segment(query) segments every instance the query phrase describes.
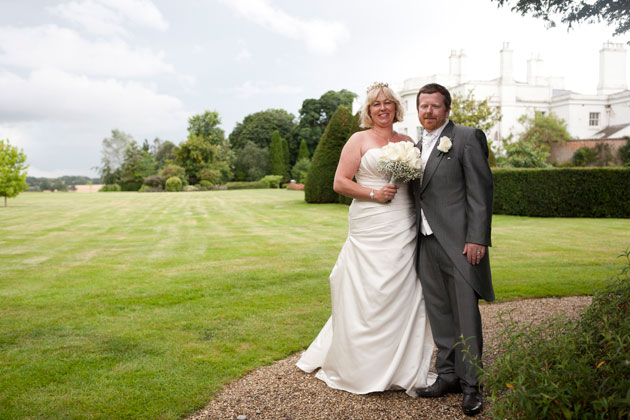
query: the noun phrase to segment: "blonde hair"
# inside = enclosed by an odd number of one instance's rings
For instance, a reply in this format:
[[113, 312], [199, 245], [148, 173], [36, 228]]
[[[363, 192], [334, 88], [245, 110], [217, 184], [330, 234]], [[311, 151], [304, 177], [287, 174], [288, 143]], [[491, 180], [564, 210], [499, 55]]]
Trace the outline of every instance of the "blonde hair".
[[394, 123], [397, 122], [403, 121], [404, 111], [400, 101], [395, 93], [387, 84], [381, 83], [375, 83], [368, 89], [365, 101], [361, 109], [360, 116], [360, 123], [361, 127], [373, 127], [373, 121], [369, 112], [371, 104], [374, 102], [381, 92], [384, 92], [386, 98], [395, 104], [395, 110]]

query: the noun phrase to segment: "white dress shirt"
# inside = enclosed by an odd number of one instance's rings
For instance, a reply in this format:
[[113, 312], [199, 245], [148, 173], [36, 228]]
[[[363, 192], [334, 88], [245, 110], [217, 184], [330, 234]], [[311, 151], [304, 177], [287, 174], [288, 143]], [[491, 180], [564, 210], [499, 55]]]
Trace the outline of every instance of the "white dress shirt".
[[[423, 165], [423, 172], [429, 157], [439, 138], [444, 128], [448, 123], [448, 119], [443, 125], [436, 129], [431, 132], [423, 129], [422, 142], [422, 149], [421, 158]], [[433, 234], [433, 232], [426, 218], [423, 210], [421, 208], [421, 220], [422, 218], [420, 229], [422, 235], [427, 236]]]

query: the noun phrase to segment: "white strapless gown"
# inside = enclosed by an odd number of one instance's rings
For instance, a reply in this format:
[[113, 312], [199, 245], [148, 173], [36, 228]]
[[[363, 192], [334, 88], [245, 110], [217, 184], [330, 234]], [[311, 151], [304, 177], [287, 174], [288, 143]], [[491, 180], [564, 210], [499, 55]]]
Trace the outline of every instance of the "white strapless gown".
[[[359, 394], [402, 388], [411, 396], [416, 396], [415, 388], [429, 386], [435, 379], [435, 374], [428, 374], [434, 346], [421, 286], [414, 266], [416, 245], [415, 210], [407, 184], [402, 184], [391, 203], [383, 204], [374, 201], [354, 200], [349, 208], [348, 225], [348, 236], [330, 276], [332, 315], [314, 341], [296, 364], [301, 369], [309, 373], [319, 368], [316, 377], [326, 382], [329, 387]], [[382, 149], [376, 148], [367, 151], [362, 158], [355, 180], [361, 185], [377, 189], [389, 182], [375, 169]]]

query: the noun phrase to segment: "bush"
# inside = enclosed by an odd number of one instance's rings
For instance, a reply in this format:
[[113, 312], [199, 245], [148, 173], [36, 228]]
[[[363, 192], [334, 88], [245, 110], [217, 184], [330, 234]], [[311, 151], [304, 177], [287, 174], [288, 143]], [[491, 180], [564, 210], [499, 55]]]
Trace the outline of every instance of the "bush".
[[595, 163], [597, 159], [598, 152], [594, 149], [586, 147], [581, 147], [574, 153], [573, 158], [573, 164], [576, 166], [583, 167], [591, 165]]
[[139, 192], [161, 192], [165, 191], [161, 188], [157, 187], [151, 187], [147, 185], [143, 185], [140, 189]]
[[283, 176], [279, 175], [267, 175], [260, 180], [260, 182], [264, 183], [267, 187], [268, 188], [279, 188], [283, 178]]
[[163, 168], [159, 171], [159, 175], [166, 179], [176, 176], [180, 178], [184, 184], [187, 180], [185, 169], [178, 165], [172, 164], [168, 164]]
[[334, 176], [338, 163], [342, 149], [348, 139], [353, 132], [353, 117], [349, 109], [342, 105], [340, 105], [331, 118], [318, 144], [312, 159], [311, 167], [307, 176], [308, 179], [305, 185], [305, 200], [309, 203], [335, 203], [339, 202], [339, 195], [333, 190]]
[[143, 182], [144, 185], [150, 187], [163, 189], [165, 184], [165, 178], [159, 175], [150, 175], [145, 178]]
[[299, 183], [305, 183], [308, 172], [311, 166], [311, 162], [308, 158], [304, 158], [297, 161], [293, 167], [291, 173], [294, 179]]
[[166, 180], [165, 187], [166, 187], [166, 191], [173, 192], [177, 192], [182, 190], [183, 184], [182, 180], [178, 177], [176, 176], [172, 176]]
[[198, 177], [200, 181], [205, 181], [209, 182], [214, 185], [219, 184], [221, 181], [221, 173], [219, 170], [215, 169], [206, 168], [201, 170], [200, 170], [198, 174]]
[[536, 328], [518, 325], [510, 320], [504, 322], [504, 340], [499, 348], [499, 356], [492, 366], [481, 375], [492, 402], [491, 411], [493, 418], [511, 418], [532, 419], [536, 418], [575, 419], [626, 419], [630, 417], [630, 363], [628, 353], [630, 346], [630, 250], [621, 255], [626, 257], [626, 265], [619, 275], [604, 289], [596, 293], [591, 304], [578, 321], [570, 321], [563, 317], [549, 319]]
[[121, 191], [121, 189], [120, 185], [116, 184], [106, 184], [98, 191], [101, 192], [117, 192]]
[[493, 169], [494, 189], [493, 213], [500, 214], [540, 217], [605, 217], [630, 218], [630, 194], [628, 188], [630, 184], [630, 168], [558, 168], [556, 169]]
[[245, 189], [260, 189], [269, 188], [268, 185], [260, 181], [245, 181], [241, 182], [230, 182], [226, 183], [226, 187], [228, 190]]
[[200, 182], [200, 186], [205, 189], [210, 189], [212, 188], [214, 184], [211, 182], [207, 180], [201, 180]]

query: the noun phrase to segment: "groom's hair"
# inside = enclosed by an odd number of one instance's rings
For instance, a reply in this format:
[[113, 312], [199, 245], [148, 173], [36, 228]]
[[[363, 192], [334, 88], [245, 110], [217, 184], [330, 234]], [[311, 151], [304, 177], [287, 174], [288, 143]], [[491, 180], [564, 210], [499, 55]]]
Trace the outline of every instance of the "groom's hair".
[[444, 99], [444, 104], [447, 110], [451, 108], [451, 96], [449, 91], [443, 86], [439, 84], [435, 83], [431, 83], [423, 86], [419, 91], [417, 95], [416, 102], [416, 110], [419, 105], [420, 95], [424, 93], [424, 94], [428, 94], [439, 93], [443, 95]]

